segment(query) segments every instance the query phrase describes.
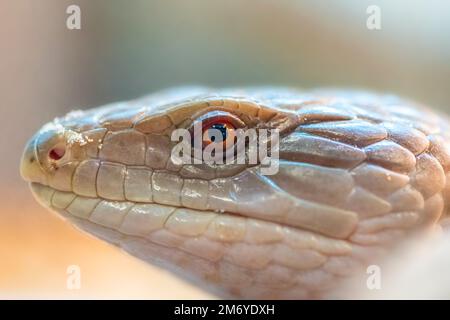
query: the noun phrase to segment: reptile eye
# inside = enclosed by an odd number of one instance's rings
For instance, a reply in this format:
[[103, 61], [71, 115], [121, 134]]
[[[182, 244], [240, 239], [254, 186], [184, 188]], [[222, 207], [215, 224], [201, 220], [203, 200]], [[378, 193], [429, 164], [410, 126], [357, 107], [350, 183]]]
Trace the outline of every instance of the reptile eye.
[[[196, 124], [201, 124], [201, 133], [202, 148], [214, 144], [215, 147], [223, 147], [223, 151], [233, 146], [235, 142], [236, 133], [236, 129], [244, 127], [245, 125], [239, 118], [227, 112], [219, 111], [213, 111], [202, 116], [196, 120]], [[194, 136], [197, 136], [200, 132], [194, 132]]]
[[223, 121], [217, 121], [217, 122], [204, 126], [202, 130], [203, 134], [203, 147], [204, 147], [212, 143], [225, 146], [229, 146], [234, 144], [235, 130], [236, 128], [231, 124], [227, 122]]
[[65, 154], [65, 147], [63, 146], [56, 146], [51, 149], [50, 150], [48, 155], [50, 159], [56, 161], [61, 159]]

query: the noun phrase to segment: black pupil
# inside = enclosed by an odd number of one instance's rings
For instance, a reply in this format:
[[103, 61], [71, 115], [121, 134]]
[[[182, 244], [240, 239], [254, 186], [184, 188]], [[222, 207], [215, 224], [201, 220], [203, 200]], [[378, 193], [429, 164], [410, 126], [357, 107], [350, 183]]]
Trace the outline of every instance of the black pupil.
[[[220, 131], [222, 135], [222, 140], [220, 141], [225, 141], [227, 137], [227, 130], [226, 126], [222, 123], [218, 123], [211, 126], [211, 129], [215, 129]], [[213, 142], [215, 142], [215, 138], [216, 138], [212, 133], [214, 132], [210, 133], [210, 140]]]

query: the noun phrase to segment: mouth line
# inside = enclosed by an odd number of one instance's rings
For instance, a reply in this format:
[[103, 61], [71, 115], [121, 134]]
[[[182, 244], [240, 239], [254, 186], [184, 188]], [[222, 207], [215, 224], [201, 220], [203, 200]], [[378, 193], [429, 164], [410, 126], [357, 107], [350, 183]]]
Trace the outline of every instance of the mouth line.
[[[125, 199], [123, 200], [111, 199], [99, 196], [95, 197], [83, 195], [78, 194], [72, 191], [68, 191], [60, 190], [49, 185], [38, 182], [31, 181], [27, 183], [29, 183], [34, 195], [34, 190], [37, 188], [45, 188], [51, 190], [52, 194], [57, 193], [72, 194], [75, 198], [79, 197], [88, 199], [118, 203], [131, 203], [137, 205], [155, 205], [173, 208], [176, 208], [192, 210], [200, 212], [207, 212], [224, 213], [237, 216], [244, 217], [245, 216], [235, 212], [224, 211], [211, 209], [198, 209], [181, 205], [173, 205], [165, 203], [152, 201], [138, 201]], [[49, 207], [53, 207], [51, 204]], [[51, 197], [49, 200], [52, 201]], [[41, 198], [38, 199], [42, 200]], [[36, 196], [39, 197], [39, 195]]]
[[[309, 237], [317, 237], [329, 240], [346, 241], [346, 237], [333, 236], [316, 230], [312, 228], [306, 228], [292, 224], [287, 221], [279, 221], [264, 217], [264, 212], [255, 213], [251, 212], [247, 213], [226, 210], [200, 209], [184, 206], [172, 205], [167, 203], [124, 200], [116, 200], [99, 197], [90, 197], [77, 194], [72, 191], [62, 191], [38, 182], [30, 182], [31, 188], [36, 199], [44, 206], [64, 216], [80, 218], [97, 225], [110, 228], [124, 234], [135, 235], [135, 230], [140, 230], [137, 235], [146, 236], [141, 226], [135, 223], [125, 233], [119, 230], [127, 219], [129, 214], [138, 216], [143, 212], [148, 216], [140, 219], [144, 225], [154, 225], [145, 219], [158, 219], [157, 224], [160, 229], [166, 228], [166, 221], [175, 220], [171, 225], [176, 232], [180, 231], [181, 234], [191, 236], [196, 234], [196, 230], [190, 230], [191, 225], [195, 225], [208, 217], [214, 217], [210, 220], [219, 220], [217, 229], [224, 234], [218, 240], [229, 236], [234, 237], [237, 229], [246, 229], [248, 225], [261, 225], [262, 230], [269, 228], [277, 228], [276, 233], [293, 232], [299, 232]], [[159, 214], [166, 217], [154, 217]]]
[[[262, 220], [227, 212], [221, 213], [210, 211], [195, 210], [183, 207], [177, 207], [152, 203], [143, 203], [120, 201], [114, 201], [98, 198], [89, 198], [77, 195], [71, 192], [63, 192], [39, 183], [32, 182], [31, 187], [34, 195], [42, 204], [70, 222], [83, 231], [94, 235], [99, 238], [122, 247], [116, 240], [133, 239], [140, 239], [150, 244], [167, 248], [176, 248], [195, 256], [197, 251], [193, 252], [188, 248], [184, 248], [184, 242], [191, 239], [199, 239], [204, 243], [209, 243], [213, 246], [225, 246], [247, 241], [248, 234], [248, 221], [262, 221]], [[138, 208], [147, 208], [145, 214], [140, 216]], [[213, 256], [204, 258], [213, 262], [217, 259]], [[67, 201], [61, 206], [61, 197]], [[84, 210], [89, 207], [87, 215]]]
[[[35, 182], [30, 182], [30, 187], [35, 198], [45, 207], [69, 218], [73, 217], [85, 220], [99, 225], [103, 227], [107, 227], [119, 232], [116, 227], [105, 224], [99, 223], [90, 219], [94, 211], [97, 207], [102, 202], [108, 206], [115, 207], [119, 207], [122, 205], [126, 205], [131, 208], [123, 215], [127, 215], [133, 206], [147, 206], [156, 208], [165, 208], [171, 212], [162, 224], [165, 225], [165, 223], [175, 211], [179, 210], [197, 213], [200, 215], [204, 214], [205, 215], [224, 216], [228, 219], [243, 219], [267, 223], [274, 223], [274, 222], [247, 216], [236, 212], [214, 210], [208, 209], [204, 210], [200, 209], [195, 209], [183, 206], [177, 206], [154, 202], [141, 202], [125, 200], [114, 200], [101, 197], [88, 197], [77, 194], [71, 191], [62, 191], [41, 183]], [[70, 206], [77, 200], [81, 199], [87, 201], [98, 202], [94, 207], [93, 205], [91, 215], [81, 216], [76, 211], [71, 212]], [[59, 197], [61, 196], [65, 196], [67, 201], [62, 206], [60, 202], [55, 206], [55, 197]], [[285, 227], [292, 228], [292, 226], [284, 225], [280, 226]], [[137, 234], [129, 234], [135, 236]]]

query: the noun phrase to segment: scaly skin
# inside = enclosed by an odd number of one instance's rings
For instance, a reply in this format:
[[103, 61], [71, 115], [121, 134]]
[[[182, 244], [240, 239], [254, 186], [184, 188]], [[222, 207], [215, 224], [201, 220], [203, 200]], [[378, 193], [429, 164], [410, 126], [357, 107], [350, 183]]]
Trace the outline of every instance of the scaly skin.
[[[444, 214], [449, 195], [447, 177], [450, 167], [450, 153], [447, 145], [449, 124], [447, 118], [419, 105], [391, 96], [380, 96], [363, 92], [318, 91], [304, 92], [281, 88], [254, 88], [218, 91], [207, 88], [184, 88], [151, 95], [134, 101], [114, 104], [85, 111], [74, 112], [43, 127], [29, 142], [22, 157], [21, 172], [25, 180], [30, 181], [33, 192], [40, 201], [82, 229], [122, 248], [133, 255], [171, 270], [225, 297], [260, 298], [320, 298], [334, 296], [347, 279], [364, 273], [368, 264], [380, 264], [394, 244], [436, 226]], [[176, 128], [188, 128], [197, 117], [211, 110], [223, 110], [236, 115], [250, 128], [277, 128], [281, 131], [279, 172], [274, 175], [262, 176], [259, 165], [175, 165], [169, 157], [175, 142], [170, 142], [170, 134]], [[49, 150], [59, 145], [67, 149], [64, 157], [56, 161], [49, 158]]]

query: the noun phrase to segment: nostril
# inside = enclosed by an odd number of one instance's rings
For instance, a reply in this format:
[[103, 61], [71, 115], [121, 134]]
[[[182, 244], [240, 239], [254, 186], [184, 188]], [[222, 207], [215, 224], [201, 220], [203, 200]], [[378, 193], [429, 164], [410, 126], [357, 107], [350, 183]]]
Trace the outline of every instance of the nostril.
[[52, 160], [56, 161], [61, 159], [65, 154], [65, 147], [63, 146], [59, 146], [52, 148], [49, 152], [49, 158]]

